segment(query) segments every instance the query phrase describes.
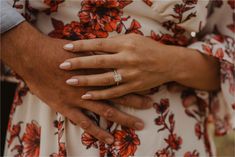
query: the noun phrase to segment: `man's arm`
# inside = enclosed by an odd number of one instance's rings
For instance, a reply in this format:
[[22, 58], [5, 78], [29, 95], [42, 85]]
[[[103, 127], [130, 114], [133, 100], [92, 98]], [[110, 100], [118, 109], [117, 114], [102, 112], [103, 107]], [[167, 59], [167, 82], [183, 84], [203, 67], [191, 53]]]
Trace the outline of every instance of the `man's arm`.
[[[69, 41], [50, 38], [40, 33], [26, 22], [23, 22], [13, 29], [3, 34], [1, 42], [2, 47], [1, 50], [2, 60], [13, 69], [25, 80], [31, 91], [54, 110], [64, 115], [80, 126], [86, 131], [97, 138], [107, 143], [112, 143], [113, 139], [111, 135], [95, 125], [95, 124], [80, 111], [81, 108], [94, 112], [108, 120], [113, 121], [125, 126], [136, 129], [143, 129], [143, 123], [140, 119], [119, 111], [111, 106], [108, 105], [103, 102], [95, 101], [89, 101], [81, 100], [80, 96], [88, 90], [87, 88], [78, 88], [71, 87], [65, 84], [66, 80], [75, 74], [87, 73], [91, 73], [91, 71], [77, 71], [69, 73], [59, 69], [59, 64], [67, 58], [75, 57], [75, 54], [65, 52], [62, 47]], [[151, 100], [148, 98], [143, 98], [139, 96], [128, 95], [122, 98], [114, 100], [117, 104], [128, 105], [134, 104], [131, 106], [138, 108], [146, 108], [151, 107]]]
[[22, 22], [25, 21], [24, 17], [21, 15], [13, 8], [4, 0], [1, 0], [0, 3], [1, 8], [0, 11], [0, 16], [1, 14], [0, 21], [0, 33], [2, 34], [16, 26]]

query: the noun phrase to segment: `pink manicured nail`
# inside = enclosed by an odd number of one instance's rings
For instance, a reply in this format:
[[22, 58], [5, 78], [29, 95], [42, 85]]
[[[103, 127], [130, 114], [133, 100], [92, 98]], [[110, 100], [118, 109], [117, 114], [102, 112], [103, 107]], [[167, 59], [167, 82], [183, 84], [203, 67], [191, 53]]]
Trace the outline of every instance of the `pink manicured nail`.
[[92, 95], [90, 94], [84, 94], [84, 96], [83, 94], [81, 98], [84, 99], [91, 99], [92, 97]]
[[66, 80], [66, 83], [70, 85], [77, 85], [78, 83], [78, 79], [75, 79], [74, 78]]
[[71, 50], [75, 47], [74, 46], [73, 44], [66, 44], [66, 46], [65, 44], [63, 48], [66, 50]]
[[72, 67], [70, 66], [72, 66], [70, 62], [66, 61], [62, 63], [62, 65], [61, 63], [59, 67], [62, 69], [68, 69]]

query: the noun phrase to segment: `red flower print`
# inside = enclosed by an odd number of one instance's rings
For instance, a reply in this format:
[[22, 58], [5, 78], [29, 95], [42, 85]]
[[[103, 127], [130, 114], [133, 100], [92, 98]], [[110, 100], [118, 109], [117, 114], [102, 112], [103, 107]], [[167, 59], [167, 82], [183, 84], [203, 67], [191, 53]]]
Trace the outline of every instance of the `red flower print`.
[[216, 7], [220, 8], [222, 6], [223, 2], [223, 0], [214, 0], [213, 3]]
[[65, 24], [61, 21], [57, 20], [53, 18], [52, 19], [52, 24], [54, 28], [55, 29], [48, 34], [48, 35], [55, 38], [61, 38], [71, 40], [89, 39], [92, 39], [98, 37], [103, 37], [103, 38], [108, 36], [108, 34], [107, 32], [97, 31], [92, 30], [92, 28], [87, 26], [85, 26], [80, 23], [76, 21], [72, 21], [71, 23], [64, 25]]
[[142, 1], [148, 5], [148, 6], [152, 6], [153, 2], [153, 0], [144, 0]]
[[27, 124], [26, 127], [26, 134], [25, 132], [22, 138], [24, 149], [24, 153], [26, 157], [35, 157], [39, 156], [40, 146], [40, 142], [41, 128], [37, 122], [36, 121], [32, 121], [32, 122]]
[[182, 14], [184, 11], [184, 5], [182, 4], [176, 4], [174, 7], [174, 9], [175, 13], [180, 14]]
[[65, 147], [65, 143], [59, 143], [59, 156], [62, 157], [67, 155], [67, 153]]
[[171, 134], [167, 137], [169, 138], [164, 140], [168, 143], [169, 147], [170, 147], [175, 150], [177, 150], [181, 148], [182, 140], [182, 138], [181, 137], [177, 137], [177, 135], [175, 134]]
[[50, 5], [50, 9], [49, 9], [45, 12], [49, 13], [56, 12], [58, 8], [58, 6], [59, 4], [64, 2], [64, 0], [44, 0], [44, 3], [48, 5], [49, 7]]
[[13, 0], [14, 2], [12, 7], [18, 9], [23, 9], [23, 4], [18, 4], [19, 2], [19, 0]]
[[203, 44], [202, 46], [203, 50], [209, 55], [212, 55], [212, 50], [211, 46]]
[[15, 151], [16, 149], [17, 153], [14, 157], [23, 157], [23, 146], [21, 145], [15, 145], [11, 150], [11, 151]]
[[233, 104], [232, 105], [232, 109], [235, 110], [235, 103]]
[[114, 131], [113, 135], [115, 139], [114, 145], [115, 149], [117, 149], [119, 154], [121, 157], [125, 157], [134, 156], [135, 152], [137, 149], [137, 145], [140, 145], [140, 141], [137, 135], [133, 129], [123, 128], [122, 130], [118, 130]]
[[155, 157], [172, 157], [172, 155], [170, 155], [169, 151], [165, 149], [161, 149], [163, 150], [158, 150], [155, 155], [157, 156]]
[[225, 40], [224, 36], [220, 35], [214, 35], [213, 38], [214, 39], [218, 41], [219, 42], [223, 43]]
[[52, 23], [53, 27], [54, 27], [54, 31], [53, 31], [48, 34], [50, 37], [57, 38], [63, 38], [63, 34], [64, 24], [63, 22], [53, 18], [51, 19]]
[[232, 24], [227, 25], [227, 28], [233, 32], [234, 34], [235, 32], [235, 24], [234, 23]]
[[221, 136], [226, 135], [228, 131], [228, 127], [227, 123], [226, 123], [221, 119], [216, 119], [215, 124], [215, 135], [217, 136]]
[[187, 95], [189, 96], [185, 96], [182, 103], [185, 108], [186, 108], [193, 105], [197, 103], [197, 97], [194, 95]]
[[158, 125], [163, 125], [164, 123], [164, 118], [161, 116], [159, 116], [159, 117], [155, 119], [155, 124]]
[[139, 30], [141, 27], [140, 23], [134, 19], [132, 20], [134, 21], [132, 21], [130, 26], [129, 29], [126, 30], [126, 34], [130, 33], [134, 33], [142, 35], [144, 34]]
[[117, 28], [117, 24], [121, 21], [121, 17], [123, 13], [122, 9], [127, 5], [131, 3], [133, 1], [131, 0], [98, 0], [100, 1], [92, 0], [83, 0], [82, 2], [82, 6], [81, 10], [78, 14], [81, 23], [89, 23], [93, 24], [91, 26], [95, 31], [99, 31], [110, 32], [115, 31]]
[[197, 4], [198, 0], [183, 0], [184, 3], [188, 5], [192, 5]]
[[15, 126], [14, 124], [10, 130], [9, 129], [10, 137], [8, 141], [7, 139], [8, 144], [8, 148], [10, 146], [13, 140], [17, 137], [19, 137], [19, 134], [21, 130], [21, 125], [20, 127], [21, 123], [24, 123], [22, 122], [18, 122]]
[[172, 35], [168, 34], [161, 34], [161, 35], [154, 33], [156, 32], [151, 31], [151, 38], [156, 41], [158, 41], [164, 44], [169, 45], [187, 45], [188, 43], [188, 39], [183, 35], [179, 34], [175, 35], [178, 37], [173, 37]]
[[169, 107], [169, 99], [161, 99], [160, 103], [154, 103], [154, 108], [155, 108], [157, 113], [160, 114], [162, 114], [166, 112]]
[[228, 3], [232, 9], [235, 9], [235, 0], [228, 0]]
[[198, 121], [195, 126], [195, 133], [199, 140], [200, 138], [201, 140], [201, 138], [203, 134], [201, 127], [201, 125]]
[[199, 152], [195, 150], [192, 152], [186, 152], [184, 155], [184, 157], [199, 157]]
[[215, 58], [216, 57], [220, 59], [223, 59], [224, 55], [223, 49], [222, 48], [218, 48], [215, 54]]
[[86, 146], [86, 149], [89, 149], [91, 147], [98, 148], [98, 139], [97, 139], [93, 136], [85, 132], [82, 134], [81, 142], [82, 140], [82, 144]]
[[66, 157], [67, 155], [67, 153], [65, 147], [65, 143], [59, 143], [59, 153], [58, 154], [56, 153], [51, 154], [50, 157]]

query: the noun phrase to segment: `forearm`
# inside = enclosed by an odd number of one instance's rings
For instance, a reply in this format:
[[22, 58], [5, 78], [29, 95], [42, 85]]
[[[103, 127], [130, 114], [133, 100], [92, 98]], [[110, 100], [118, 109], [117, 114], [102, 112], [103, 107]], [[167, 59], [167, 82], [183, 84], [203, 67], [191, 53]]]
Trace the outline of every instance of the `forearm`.
[[174, 72], [174, 80], [179, 83], [186, 86], [198, 89], [211, 91], [214, 90], [218, 90], [220, 87], [220, 81], [219, 68], [220, 70], [219, 60], [211, 56], [204, 55], [195, 50], [187, 48], [179, 47], [172, 47], [172, 49], [177, 55], [177, 65], [175, 65]]
[[[69, 41], [59, 39], [55, 39], [48, 37], [44, 35], [38, 31], [27, 22], [24, 22], [19, 25], [11, 30], [7, 32], [2, 36], [1, 45], [1, 60], [10, 67], [27, 82], [32, 80], [38, 80], [38, 84], [45, 79], [44, 78], [40, 78], [38, 74], [42, 70], [47, 76], [44, 77], [51, 77], [52, 73], [57, 73], [58, 78], [53, 78], [60, 80], [61, 84], [65, 84], [65, 80], [74, 74], [85, 74], [98, 73], [98, 70], [81, 70], [69, 72], [66, 72], [60, 69], [59, 70], [59, 65], [67, 59], [72, 57], [79, 56], [79, 54], [69, 53], [63, 50], [63, 45], [69, 42]], [[49, 65], [46, 69], [44, 65]]]
[[30, 65], [24, 65], [29, 62], [27, 60], [33, 53], [33, 52], [29, 50], [34, 50], [34, 51], [38, 49], [36, 46], [35, 42], [32, 42], [36, 39], [41, 40], [42, 36], [37, 30], [30, 26], [31, 25], [26, 22], [24, 22], [7, 32], [2, 35], [1, 40], [1, 60], [20, 74], [23, 74], [23, 68], [30, 67]]

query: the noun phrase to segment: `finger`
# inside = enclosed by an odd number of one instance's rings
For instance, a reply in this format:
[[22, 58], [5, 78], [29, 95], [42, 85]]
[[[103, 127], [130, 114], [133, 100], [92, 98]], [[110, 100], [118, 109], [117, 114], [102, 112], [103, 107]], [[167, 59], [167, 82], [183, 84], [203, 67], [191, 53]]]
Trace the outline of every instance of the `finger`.
[[81, 107], [90, 111], [94, 112], [99, 115], [103, 117], [107, 120], [115, 122], [124, 126], [138, 130], [142, 130], [144, 128], [144, 124], [141, 119], [138, 118], [123, 112], [111, 106], [105, 104], [101, 102], [94, 101], [90, 101], [80, 105], [80, 107]]
[[150, 97], [146, 96], [139, 95], [133, 94], [129, 94], [118, 98], [111, 99], [110, 101], [116, 104], [120, 104], [120, 105], [132, 107], [138, 109], [147, 109], [153, 106], [153, 102], [154, 103]]
[[120, 49], [121, 45], [120, 41], [116, 40], [114, 39], [116, 38], [108, 39], [103, 39], [99, 38], [101, 39], [97, 39], [81, 40], [75, 41], [65, 45], [64, 48], [66, 50], [68, 50], [74, 52], [91, 51], [101, 51], [111, 53], [117, 53]]
[[[114, 77], [114, 72], [105, 72], [107, 73], [92, 75], [83, 75], [75, 76], [67, 80], [66, 83], [73, 86], [104, 86], [115, 85], [116, 83]], [[127, 75], [121, 75], [122, 77], [122, 82], [128, 81], [131, 77]], [[121, 74], [121, 70], [119, 73]]]
[[122, 60], [117, 56], [119, 55], [95, 55], [93, 56], [79, 57], [68, 59], [63, 63], [60, 66], [61, 69], [68, 70], [82, 69], [95, 68], [95, 69], [100, 68], [115, 68], [119, 67], [122, 63]]
[[84, 99], [96, 100], [107, 99], [116, 98], [127, 94], [130, 93], [132, 93], [134, 91], [130, 85], [128, 84], [122, 84], [124, 85], [117, 86], [110, 88], [102, 90], [96, 90], [87, 92], [87, 93], [80, 98]]
[[70, 108], [65, 116], [67, 117], [74, 122], [80, 126], [85, 131], [101, 141], [106, 142], [104, 143], [112, 144], [114, 140], [112, 135], [95, 125], [91, 120], [82, 113], [79, 109], [74, 107], [75, 108]]

